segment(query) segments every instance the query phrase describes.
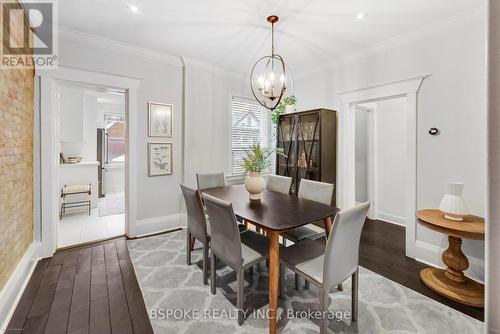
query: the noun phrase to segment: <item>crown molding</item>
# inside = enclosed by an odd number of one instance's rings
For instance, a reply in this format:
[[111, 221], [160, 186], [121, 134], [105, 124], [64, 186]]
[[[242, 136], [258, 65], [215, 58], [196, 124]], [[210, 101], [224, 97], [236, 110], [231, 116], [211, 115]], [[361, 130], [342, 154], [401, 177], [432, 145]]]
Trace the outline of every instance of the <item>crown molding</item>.
[[62, 27], [59, 27], [59, 38], [114, 51], [141, 57], [152, 60], [183, 67], [187, 66], [201, 68], [228, 77], [239, 79], [246, 79], [245, 75], [241, 73], [235, 72], [220, 68], [212, 64], [188, 57], [176, 56], [161, 52], [110, 39], [95, 35], [75, 30]]
[[425, 26], [416, 30], [376, 43], [361, 51], [352, 53], [348, 55], [319, 65], [309, 70], [298, 74], [297, 77], [300, 78], [306, 77], [329, 68], [334, 69], [344, 65], [351, 64], [366, 58], [419, 41], [451, 31], [465, 25], [486, 19], [486, 7], [480, 7], [449, 18]]
[[205, 62], [195, 59], [187, 57], [182, 57], [182, 61], [185, 67], [195, 67], [204, 70], [208, 71], [224, 76], [240, 80], [246, 80], [249, 78], [240, 72], [236, 72], [227, 70], [216, 66], [210, 63]]
[[91, 34], [63, 27], [59, 27], [59, 38], [68, 40], [113, 51], [136, 56], [182, 67], [183, 65], [180, 57], [161, 52], [114, 40]]

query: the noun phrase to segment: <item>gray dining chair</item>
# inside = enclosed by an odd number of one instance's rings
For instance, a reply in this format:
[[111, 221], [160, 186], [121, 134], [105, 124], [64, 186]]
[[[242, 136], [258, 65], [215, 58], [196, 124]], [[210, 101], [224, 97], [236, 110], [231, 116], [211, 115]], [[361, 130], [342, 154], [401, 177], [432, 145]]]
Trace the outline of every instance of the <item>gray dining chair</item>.
[[[320, 333], [327, 333], [328, 323], [328, 318], [327, 314], [329, 301], [328, 297], [330, 290], [352, 276], [352, 321], [357, 321], [358, 316], [359, 254], [359, 248], [361, 232], [371, 203], [366, 202], [353, 208], [342, 211], [336, 215], [333, 226], [325, 247], [323, 243], [318, 240], [306, 239], [284, 249], [280, 253], [281, 263], [319, 288], [320, 310], [323, 316], [320, 322]], [[280, 283], [281, 295], [285, 295], [284, 274]]]
[[[197, 186], [198, 190], [200, 190], [218, 187], [223, 187], [226, 185], [224, 172], [217, 172], [215, 173], [208, 173], [202, 174], [198, 173], [196, 174], [197, 182]], [[240, 219], [239, 224], [239, 228], [241, 232], [247, 229], [247, 224]], [[207, 216], [207, 222], [209, 219]]]
[[292, 179], [291, 177], [282, 176], [278, 175], [269, 175], [267, 181], [266, 188], [271, 191], [280, 192], [280, 193], [289, 194], [291, 185]]
[[215, 265], [217, 259], [221, 260], [232, 269], [236, 271], [237, 283], [237, 298], [238, 320], [239, 325], [243, 324], [244, 288], [244, 271], [265, 260], [268, 258], [268, 239], [265, 237], [253, 231], [248, 230], [240, 234], [237, 224], [233, 209], [232, 204], [207, 194], [202, 194], [211, 222], [211, 264], [210, 268], [211, 280], [211, 293], [216, 294], [216, 269]]
[[[301, 179], [297, 197], [329, 205], [330, 205], [333, 193], [334, 185], [327, 183], [304, 179]], [[325, 229], [322, 227], [324, 222], [318, 222], [316, 223], [312, 223], [305, 226], [298, 227], [288, 231], [283, 234], [283, 238], [287, 239], [295, 243], [306, 238], [316, 240], [326, 236]]]
[[197, 173], [196, 175], [197, 181], [197, 186], [198, 190], [200, 190], [217, 187], [221, 187], [225, 186], [225, 177], [223, 172], [219, 172], [215, 173], [209, 173], [201, 174]]
[[[325, 204], [330, 205], [334, 187], [333, 184], [304, 179], [301, 179], [297, 197], [318, 202]], [[316, 222], [290, 230], [282, 234], [283, 243], [286, 247], [286, 240], [289, 240], [295, 243], [305, 239], [309, 239], [316, 240], [325, 237], [326, 235], [323, 222]], [[298, 275], [295, 275], [295, 288], [298, 290], [300, 286], [300, 279]], [[305, 282], [305, 287], [309, 289], [309, 284], [307, 280]]]
[[210, 240], [210, 227], [206, 219], [202, 202], [198, 191], [182, 184], [180, 185], [184, 198], [187, 211], [187, 228], [186, 251], [186, 259], [187, 265], [191, 265], [191, 255], [193, 240], [193, 238], [199, 240], [203, 245], [203, 284], [208, 285], [208, 255]]

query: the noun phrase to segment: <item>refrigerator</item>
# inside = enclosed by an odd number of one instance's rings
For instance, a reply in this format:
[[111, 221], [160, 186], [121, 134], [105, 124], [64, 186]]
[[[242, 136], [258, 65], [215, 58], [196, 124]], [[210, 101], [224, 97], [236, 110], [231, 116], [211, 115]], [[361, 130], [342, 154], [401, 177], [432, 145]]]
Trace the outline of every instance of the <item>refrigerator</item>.
[[103, 128], [97, 128], [97, 161], [99, 162], [98, 171], [98, 197], [101, 198], [105, 197], [103, 190], [103, 171], [105, 170], [106, 158], [106, 144], [105, 146], [106, 130]]

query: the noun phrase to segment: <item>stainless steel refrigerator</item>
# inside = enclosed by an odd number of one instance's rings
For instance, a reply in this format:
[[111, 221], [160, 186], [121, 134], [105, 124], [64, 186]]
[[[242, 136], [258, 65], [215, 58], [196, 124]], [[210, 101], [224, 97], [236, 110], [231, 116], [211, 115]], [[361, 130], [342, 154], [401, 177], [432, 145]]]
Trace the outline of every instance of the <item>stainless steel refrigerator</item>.
[[103, 190], [103, 171], [105, 170], [106, 158], [106, 150], [105, 139], [107, 135], [106, 130], [102, 128], [97, 128], [97, 161], [99, 162], [98, 171], [98, 197], [101, 198], [105, 197]]

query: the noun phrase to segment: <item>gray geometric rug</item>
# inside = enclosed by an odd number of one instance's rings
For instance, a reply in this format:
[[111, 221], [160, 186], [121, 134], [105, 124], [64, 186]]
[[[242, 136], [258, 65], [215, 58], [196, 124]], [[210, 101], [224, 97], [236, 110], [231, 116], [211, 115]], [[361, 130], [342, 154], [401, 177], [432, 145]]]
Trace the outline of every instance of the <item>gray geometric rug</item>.
[[[127, 242], [130, 253], [155, 333], [159, 334], [176, 333], [201, 333], [205, 334], [240, 333], [268, 333], [268, 323], [265, 313], [268, 301], [267, 269], [263, 262], [253, 274], [246, 273], [245, 282], [245, 310], [249, 310], [247, 320], [239, 327], [236, 320], [236, 288], [234, 272], [219, 262], [217, 272], [217, 295], [210, 295], [209, 287], [202, 284], [201, 260], [202, 256], [198, 242], [192, 254], [192, 266], [187, 266], [185, 262], [185, 230]], [[458, 333], [469, 334], [482, 332], [483, 323], [435, 301], [401, 285], [361, 267], [359, 283], [359, 314], [357, 323], [350, 321], [351, 301], [350, 279], [344, 283], [344, 292], [336, 291], [330, 294], [330, 314], [334, 318], [328, 322], [331, 333], [422, 333], [429, 334]], [[319, 328], [313, 312], [318, 310], [318, 289], [311, 285], [310, 289], [301, 288], [298, 292], [294, 288], [294, 275], [288, 271], [286, 281], [287, 289], [286, 298], [279, 300], [280, 314], [279, 333], [319, 333]]]

